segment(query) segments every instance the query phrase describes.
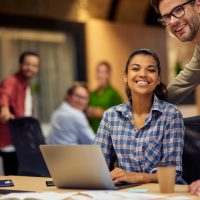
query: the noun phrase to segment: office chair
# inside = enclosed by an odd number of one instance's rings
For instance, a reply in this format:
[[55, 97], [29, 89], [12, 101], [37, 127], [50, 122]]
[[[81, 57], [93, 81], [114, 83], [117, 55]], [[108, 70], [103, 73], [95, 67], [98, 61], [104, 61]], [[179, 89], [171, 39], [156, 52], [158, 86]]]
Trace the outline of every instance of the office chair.
[[184, 118], [184, 122], [186, 130], [185, 131], [184, 141], [183, 160], [183, 179], [189, 184], [194, 181], [198, 179], [200, 179], [200, 116], [194, 116], [196, 117], [192, 117]]
[[13, 142], [14, 145], [16, 149], [16, 152], [19, 163], [18, 171], [18, 175], [31, 176], [40, 176], [49, 177], [50, 175], [43, 158], [39, 148], [40, 143], [41, 144], [45, 144], [44, 136], [43, 136], [39, 122], [37, 119], [30, 117], [24, 117], [22, 118], [18, 118], [9, 120], [8, 125]]

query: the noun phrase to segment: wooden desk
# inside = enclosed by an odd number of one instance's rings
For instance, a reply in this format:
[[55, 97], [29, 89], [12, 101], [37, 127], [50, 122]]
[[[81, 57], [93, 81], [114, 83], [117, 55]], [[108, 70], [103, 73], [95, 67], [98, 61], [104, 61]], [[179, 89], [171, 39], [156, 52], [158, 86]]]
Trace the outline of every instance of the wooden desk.
[[[49, 180], [53, 180], [50, 178], [37, 177], [13, 176], [0, 176], [0, 180], [3, 179], [12, 179], [13, 182], [15, 186], [13, 187], [0, 188], [0, 189], [19, 190], [31, 191], [42, 192], [48, 191], [59, 192], [66, 192], [79, 191], [81, 190], [63, 189], [59, 189], [54, 186], [47, 187], [45, 181]], [[200, 200], [200, 197], [190, 195], [187, 191], [187, 186], [185, 185], [176, 185], [175, 188], [175, 193], [170, 194], [170, 196], [188, 196], [195, 200]], [[158, 184], [154, 184], [153, 183], [149, 184], [145, 184], [138, 186], [134, 187], [134, 189], [145, 188], [149, 189], [147, 193], [159, 193], [159, 189]], [[119, 190], [122, 191], [126, 191], [129, 189], [122, 189], [124, 190]]]

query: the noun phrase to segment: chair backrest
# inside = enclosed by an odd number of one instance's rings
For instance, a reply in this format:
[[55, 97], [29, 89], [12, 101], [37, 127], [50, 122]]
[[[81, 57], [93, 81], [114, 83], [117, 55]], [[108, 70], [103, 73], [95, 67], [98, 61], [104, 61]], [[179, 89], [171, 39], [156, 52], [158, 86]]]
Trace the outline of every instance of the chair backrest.
[[40, 143], [41, 144], [45, 144], [45, 140], [38, 120], [32, 117], [24, 117], [22, 118], [18, 118], [9, 120], [8, 125], [14, 145], [16, 149], [16, 152], [19, 163], [18, 175], [33, 176], [41, 176], [50, 177], [49, 172], [47, 168], [39, 148]]
[[200, 116], [197, 116], [193, 117], [189, 117], [184, 119], [185, 128], [186, 128], [185, 132], [184, 141], [183, 160], [183, 179], [189, 184], [194, 181], [198, 179], [200, 179]]

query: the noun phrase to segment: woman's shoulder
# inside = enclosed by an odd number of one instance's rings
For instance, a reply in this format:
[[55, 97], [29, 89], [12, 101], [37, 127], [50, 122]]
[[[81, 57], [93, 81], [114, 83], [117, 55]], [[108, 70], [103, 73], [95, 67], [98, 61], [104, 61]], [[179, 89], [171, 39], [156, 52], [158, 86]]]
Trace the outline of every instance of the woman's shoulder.
[[175, 105], [166, 101], [162, 101], [160, 100], [163, 112], [172, 113], [181, 113], [178, 107]]

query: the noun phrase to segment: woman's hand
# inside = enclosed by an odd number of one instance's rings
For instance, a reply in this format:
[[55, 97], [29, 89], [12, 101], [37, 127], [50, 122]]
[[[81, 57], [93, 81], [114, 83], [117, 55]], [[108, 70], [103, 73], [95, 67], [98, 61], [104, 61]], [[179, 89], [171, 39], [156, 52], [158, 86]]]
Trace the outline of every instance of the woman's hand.
[[144, 183], [157, 182], [157, 174], [140, 173], [130, 172], [128, 172], [120, 168], [116, 168], [110, 172], [111, 176], [114, 183], [124, 182], [131, 183]]
[[128, 172], [120, 168], [115, 168], [115, 169], [111, 171], [111, 176], [112, 178], [114, 183], [124, 182], [133, 183], [142, 182], [142, 175], [140, 173]]
[[190, 193], [194, 195], [199, 194], [200, 194], [200, 179], [198, 180], [193, 182], [189, 185], [188, 189]]

